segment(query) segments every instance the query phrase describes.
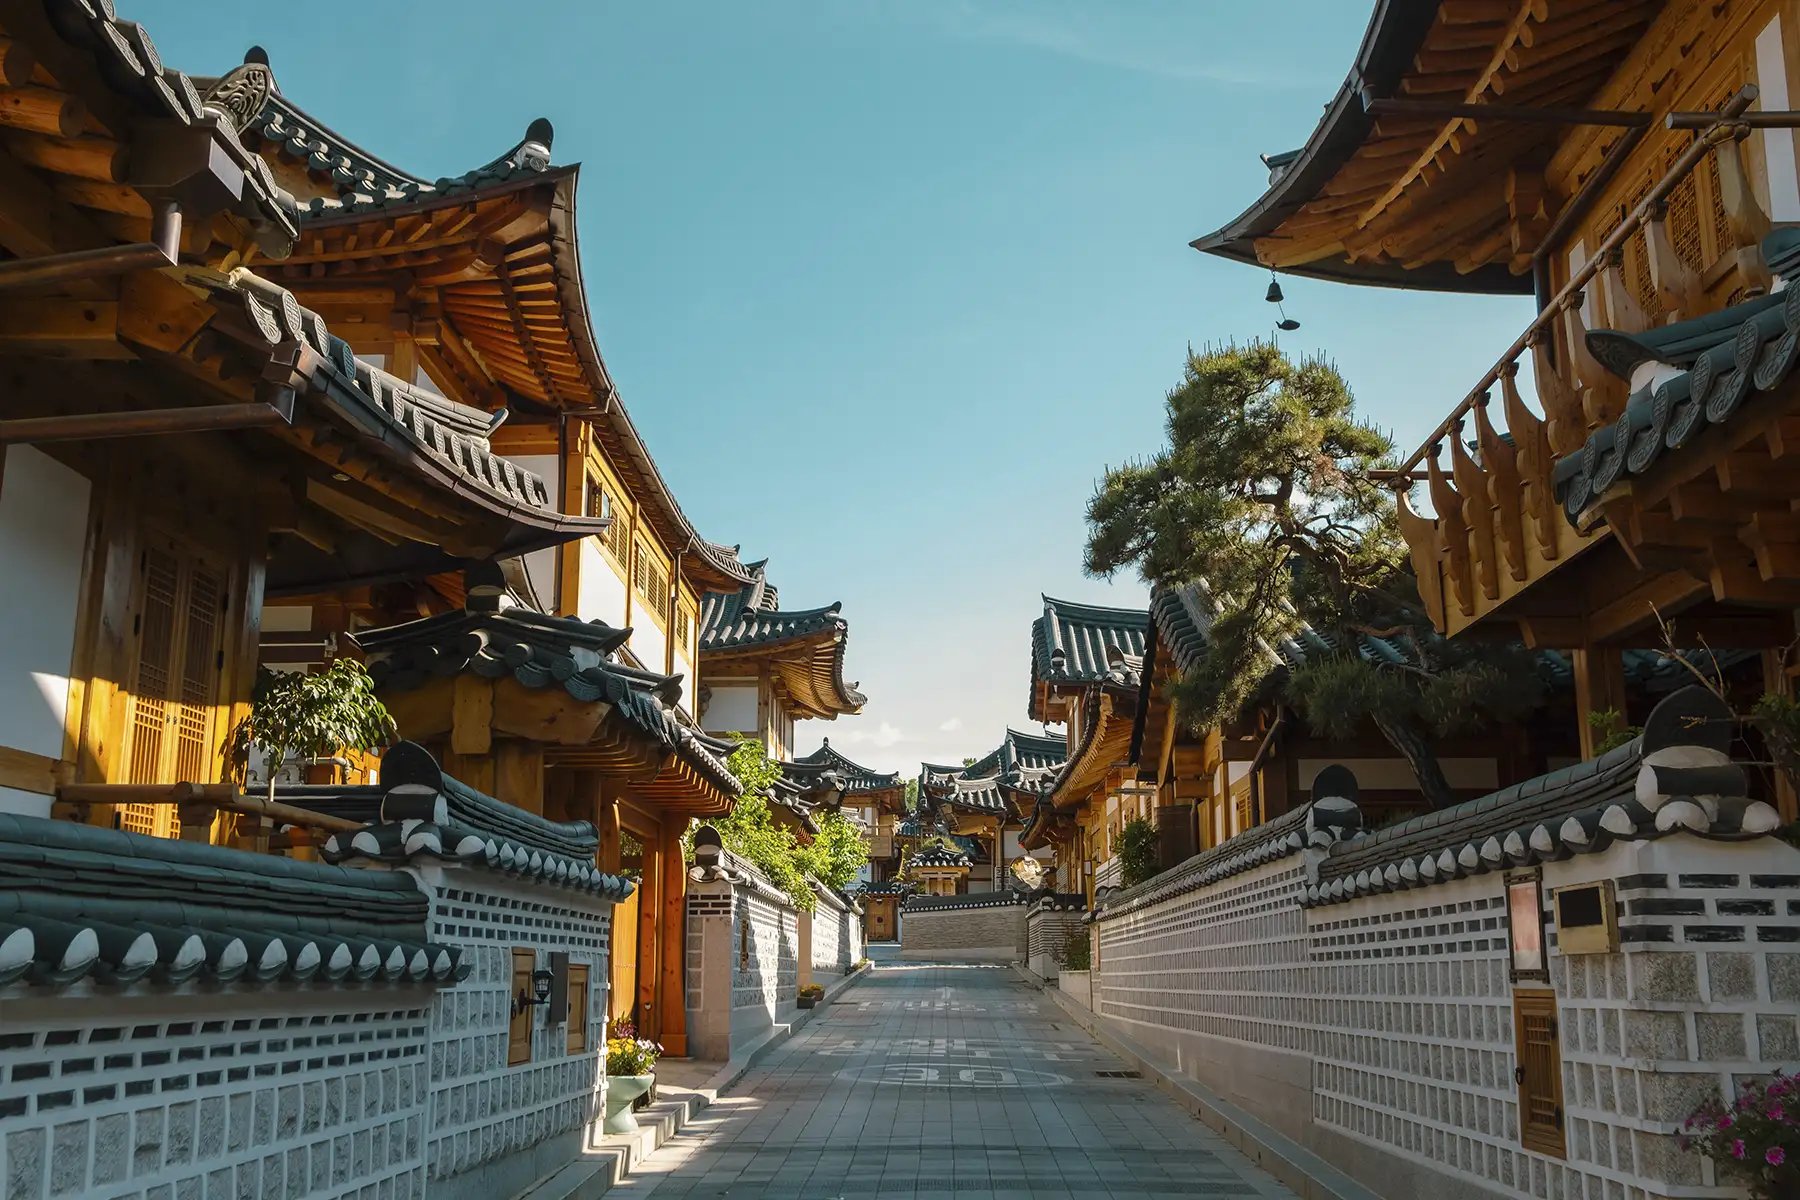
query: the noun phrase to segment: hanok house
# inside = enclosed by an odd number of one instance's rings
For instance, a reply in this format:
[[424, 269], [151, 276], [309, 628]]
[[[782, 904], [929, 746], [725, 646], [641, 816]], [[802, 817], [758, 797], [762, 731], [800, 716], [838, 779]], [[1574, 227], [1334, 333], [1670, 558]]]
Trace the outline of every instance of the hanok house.
[[863, 900], [864, 941], [892, 941], [897, 932], [897, 913], [894, 895], [869, 894], [866, 886], [878, 878], [891, 880], [899, 852], [896, 844], [895, 825], [904, 815], [905, 787], [898, 773], [878, 773], [857, 763], [835, 750], [827, 737], [816, 751], [781, 763], [782, 785], [808, 811], [821, 806], [840, 812], [861, 830], [869, 846], [869, 864], [857, 890], [868, 898]]
[[[920, 819], [957, 839], [965, 848], [973, 864], [965, 886], [968, 892], [1004, 891], [1012, 884], [1008, 867], [1027, 853], [1019, 841], [1025, 817], [1048, 790], [1061, 767], [1067, 747], [1061, 738], [1041, 736], [1008, 729], [1000, 746], [961, 768], [922, 763], [918, 786]], [[1040, 850], [1034, 857], [1049, 859], [1048, 851]]]
[[[1794, 811], [1785, 785], [1743, 765], [1768, 758], [1740, 717], [1757, 693], [1786, 691], [1797, 582], [1786, 560], [1795, 488], [1782, 471], [1797, 333], [1787, 234], [1772, 223], [1800, 219], [1789, 89], [1800, 46], [1786, 5], [1671, 2], [1606, 5], [1427, 4], [1378, 8], [1351, 76], [1303, 150], [1278, 160], [1268, 194], [1198, 248], [1287, 271], [1356, 283], [1534, 295], [1538, 312], [1397, 474], [1401, 519], [1426, 607], [1445, 636], [1511, 637], [1568, 654], [1583, 762], [1329, 848], [1319, 864], [1270, 862], [1252, 832], [1224, 845], [1187, 881], [1159, 879], [1099, 918], [1095, 1005], [1126, 1020], [1152, 985], [1140, 972], [1170, 950], [1197, 960], [1252, 937], [1249, 924], [1300, 887], [1303, 937], [1210, 994], [1262, 988], [1269, 1000], [1232, 1006], [1228, 1021], [1265, 1069], [1299, 1089], [1266, 1117], [1363, 1180], [1422, 1194], [1464, 1187], [1520, 1198], [1610, 1192], [1678, 1197], [1722, 1194], [1730, 1183], [1677, 1145], [1678, 1125], [1702, 1096], [1796, 1062], [1794, 927], [1780, 923], [1800, 860], [1772, 831]], [[1629, 653], [1664, 643], [1755, 654], [1756, 679], [1674, 693], [1649, 710], [1626, 687]], [[1452, 1013], [1428, 1052], [1394, 1042], [1391, 997], [1483, 1006], [1480, 1028]], [[1205, 982], [1159, 1024], [1218, 1029]], [[1594, 713], [1623, 710], [1643, 734], [1601, 755]], [[1174, 933], [1224, 888], [1258, 903]], [[1253, 1058], [1220, 1044], [1208, 1060], [1247, 1065]], [[1516, 379], [1528, 353], [1535, 405]], [[1395, 1091], [1392, 1070], [1420, 1084]]]
[[[1151, 804], [1159, 834], [1159, 856], [1165, 869], [1283, 814], [1312, 794], [1316, 776], [1335, 763], [1353, 770], [1360, 783], [1358, 802], [1368, 823], [1379, 827], [1430, 808], [1412, 766], [1370, 721], [1348, 738], [1319, 737], [1280, 697], [1286, 673], [1333, 649], [1319, 633], [1305, 625], [1268, 649], [1265, 682], [1238, 716], [1212, 728], [1197, 728], [1179, 712], [1170, 689], [1199, 666], [1218, 604], [1204, 581], [1175, 588], [1158, 588], [1152, 595], [1138, 702], [1127, 755], [1141, 784], [1155, 787]], [[1434, 739], [1431, 748], [1453, 798], [1463, 801], [1572, 760], [1575, 745], [1566, 728], [1567, 661], [1545, 656], [1540, 663], [1553, 702], [1524, 721], [1463, 736]], [[1357, 649], [1368, 661], [1430, 669], [1407, 639], [1363, 636]], [[1654, 656], [1639, 655], [1637, 684], [1648, 696], [1665, 675]]]
[[1028, 716], [1041, 723], [1065, 726], [1064, 766], [1035, 800], [1020, 836], [1020, 849], [1033, 853], [1053, 846], [1059, 889], [1083, 892], [1091, 902], [1095, 886], [1114, 883], [1118, 870], [1115, 845], [1124, 824], [1135, 816], [1151, 817], [1152, 788], [1140, 783], [1126, 762], [1139, 696], [1148, 620], [1145, 610], [1080, 604], [1044, 597], [1044, 613], [1032, 622], [1032, 669]]
[[452, 775], [530, 813], [597, 824], [599, 869], [638, 881], [638, 889], [617, 908], [610, 970], [612, 1015], [629, 1017], [673, 1054], [685, 1053], [684, 943], [685, 867], [681, 840], [690, 820], [726, 812], [740, 791], [725, 762], [731, 746], [698, 731], [678, 708], [681, 680], [620, 661], [631, 631], [577, 618], [550, 616], [519, 607], [501, 607], [497, 580], [484, 587], [475, 579], [462, 610], [358, 635], [380, 695], [403, 730], [438, 755]]
[[279, 257], [296, 241], [295, 201], [238, 136], [248, 82], [232, 80], [202, 96], [186, 76], [162, 70], [143, 32], [68, 4], [54, 22], [28, 5], [8, 14], [6, 35], [31, 67], [30, 103], [0, 115], [0, 169], [9, 172], [0, 240], [0, 360], [9, 402], [0, 437], [0, 557], [9, 563], [9, 623], [0, 647], [0, 803], [15, 811], [45, 816], [60, 788], [91, 822], [201, 840], [231, 832], [202, 806], [184, 823], [168, 789], [177, 782], [205, 789], [221, 779], [220, 745], [250, 701], [266, 597], [287, 592], [335, 594], [375, 578], [408, 579], [547, 547], [605, 529], [605, 521], [559, 513], [542, 478], [493, 454], [487, 415], [421, 392], [365, 360], [289, 292], [236, 264], [255, 252]]
[[1771, 0], [1728, 5], [1678, 0], [1610, 5], [1603, 21], [1586, 5], [1548, 3], [1520, 13], [1500, 3], [1381, 8], [1351, 74], [1305, 147], [1276, 166], [1267, 194], [1197, 248], [1286, 271], [1346, 282], [1534, 296], [1537, 312], [1420, 447], [1399, 464], [1400, 518], [1433, 622], [1447, 635], [1520, 635], [1529, 645], [1566, 652], [1572, 665], [1581, 753], [1591, 758], [1600, 735], [1591, 715], [1616, 710], [1640, 724], [1647, 710], [1626, 689], [1625, 653], [1662, 644], [1762, 652], [1760, 677], [1744, 681], [1752, 695], [1790, 687], [1780, 648], [1792, 642], [1800, 582], [1790, 474], [1792, 333], [1800, 321], [1783, 273], [1795, 270], [1794, 233], [1776, 226], [1800, 219], [1790, 82], [1800, 50], [1794, 14]]
[[[260, 268], [328, 322], [360, 355], [416, 391], [443, 397], [484, 422], [494, 448], [515, 469], [542, 478], [553, 510], [595, 518], [593, 536], [531, 549], [509, 572], [509, 589], [528, 608], [605, 623], [630, 635], [616, 653], [628, 664], [680, 680], [680, 708], [696, 712], [700, 594], [747, 585], [754, 578], [729, 550], [698, 536], [637, 432], [599, 351], [580, 265], [576, 205], [580, 167], [552, 164], [553, 128], [545, 119], [532, 122], [519, 142], [490, 162], [449, 178], [431, 180], [405, 171], [325, 126], [280, 92], [263, 52], [255, 48], [223, 84], [250, 94], [243, 105], [245, 138], [276, 178], [300, 200], [301, 237], [290, 256]], [[338, 633], [459, 607], [453, 574], [407, 591], [378, 587], [344, 602], [291, 588], [281, 594], [284, 628]]]
[[808, 719], [830, 720], [858, 713], [867, 699], [844, 675], [848, 623], [837, 604], [815, 609], [782, 610], [777, 589], [767, 580], [765, 564], [757, 563], [748, 568], [751, 579], [728, 590], [708, 590], [702, 599], [699, 647], [706, 678], [699, 706], [701, 725], [712, 734], [753, 737], [764, 745], [771, 758], [784, 759], [794, 754], [796, 721]]

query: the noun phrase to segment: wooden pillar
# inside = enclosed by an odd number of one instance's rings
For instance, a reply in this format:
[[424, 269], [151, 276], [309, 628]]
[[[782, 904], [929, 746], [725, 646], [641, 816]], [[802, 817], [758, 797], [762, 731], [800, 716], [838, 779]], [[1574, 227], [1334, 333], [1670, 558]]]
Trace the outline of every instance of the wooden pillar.
[[595, 806], [593, 819], [597, 827], [599, 838], [597, 865], [602, 872], [617, 875], [621, 867], [620, 822], [618, 804], [618, 784], [591, 772], [582, 772], [584, 780], [591, 781]]
[[443, 771], [468, 786], [491, 796], [496, 794], [497, 788], [494, 756], [488, 754], [466, 755], [451, 751], [442, 756], [441, 764]]
[[685, 886], [687, 878], [681, 841], [683, 823], [671, 817], [664, 822], [659, 856], [661, 901], [660, 1038], [666, 1053], [679, 1057], [687, 1056], [685, 1012], [686, 954]]
[[[1783, 649], [1766, 649], [1761, 652], [1762, 682], [1765, 694], [1787, 696], [1792, 694], [1793, 681], [1788, 672]], [[1774, 782], [1774, 800], [1783, 823], [1792, 823], [1800, 818], [1800, 807], [1797, 803], [1795, 786], [1782, 770], [1771, 771]]]
[[1598, 757], [1596, 748], [1607, 734], [1595, 729], [1590, 714], [1611, 710], [1619, 712], [1621, 720], [1625, 719], [1626, 700], [1621, 649], [1610, 646], [1586, 646], [1570, 651], [1576, 694], [1576, 713], [1581, 752], [1584, 759]]
[[496, 798], [522, 809], [540, 815], [545, 815], [545, 777], [543, 753], [540, 744], [507, 738], [494, 746]]
[[661, 1042], [661, 1013], [657, 1003], [660, 978], [658, 923], [660, 918], [661, 879], [665, 867], [660, 830], [644, 830], [643, 874], [639, 885], [641, 896], [638, 912], [638, 986], [637, 1009], [649, 1032], [645, 1035]]

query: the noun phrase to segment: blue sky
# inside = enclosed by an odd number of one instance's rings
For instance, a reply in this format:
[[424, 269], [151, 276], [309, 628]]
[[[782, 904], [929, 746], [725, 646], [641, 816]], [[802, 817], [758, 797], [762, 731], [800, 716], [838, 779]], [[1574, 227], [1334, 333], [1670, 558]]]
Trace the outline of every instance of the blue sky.
[[[1042, 594], [1134, 605], [1145, 595], [1137, 580], [1093, 581], [1082, 575], [1083, 507], [1102, 469], [1160, 444], [1162, 402], [1188, 347], [1269, 333], [1265, 273], [1196, 254], [1185, 243], [1236, 216], [1267, 184], [1258, 154], [1301, 146], [1350, 65], [1368, 17], [1368, 3], [1306, 0], [1270, 5], [1204, 0], [1012, 3], [1001, 0], [760, 0], [756, 3], [314, 1], [278, 6], [231, 0], [118, 0], [123, 15], [146, 23], [166, 61], [196, 74], [223, 72], [261, 43], [288, 98], [377, 154], [426, 177], [463, 172], [505, 151], [540, 114], [556, 123], [555, 161], [581, 163], [581, 253], [600, 344], [628, 407], [689, 515], [707, 536], [769, 559], [785, 602], [798, 607], [842, 600], [851, 623], [850, 673], [872, 698], [862, 718], [805, 727], [803, 747], [826, 735], [850, 755], [887, 770], [987, 751], [1008, 722], [1025, 728], [1028, 632]], [[1304, 324], [1285, 344], [1332, 355], [1369, 413], [1411, 449], [1530, 318], [1529, 300], [1430, 296], [1284, 279], [1289, 313]]]

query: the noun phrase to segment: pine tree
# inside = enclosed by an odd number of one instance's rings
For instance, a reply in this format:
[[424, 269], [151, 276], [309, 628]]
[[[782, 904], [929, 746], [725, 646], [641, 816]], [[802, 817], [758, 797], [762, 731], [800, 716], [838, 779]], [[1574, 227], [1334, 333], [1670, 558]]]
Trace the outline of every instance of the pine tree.
[[[1090, 502], [1086, 569], [1102, 577], [1133, 567], [1151, 585], [1174, 587], [1204, 580], [1217, 606], [1203, 659], [1175, 688], [1179, 711], [1197, 728], [1229, 722], [1272, 687], [1323, 737], [1347, 737], [1368, 719], [1413, 767], [1425, 797], [1436, 808], [1454, 800], [1431, 739], [1522, 716], [1539, 702], [1542, 684], [1534, 661], [1520, 647], [1446, 641], [1436, 635], [1420, 603], [1406, 550], [1395, 523], [1393, 496], [1371, 473], [1391, 463], [1392, 443], [1386, 434], [1356, 417], [1350, 388], [1334, 367], [1322, 359], [1291, 360], [1274, 344], [1254, 342], [1189, 355], [1181, 384], [1167, 395], [1167, 445], [1151, 458], [1107, 471]], [[1270, 656], [1272, 648], [1305, 627], [1319, 635], [1300, 669], [1288, 670]], [[1401, 653], [1371, 656], [1362, 652], [1371, 637], [1382, 639]]]

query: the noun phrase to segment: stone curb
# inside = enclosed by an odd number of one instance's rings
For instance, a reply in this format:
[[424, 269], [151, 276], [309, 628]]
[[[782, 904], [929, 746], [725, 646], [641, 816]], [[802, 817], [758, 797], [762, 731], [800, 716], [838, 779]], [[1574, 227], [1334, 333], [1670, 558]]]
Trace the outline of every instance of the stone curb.
[[1140, 1044], [1106, 1027], [1093, 1012], [1015, 964], [1014, 969], [1025, 982], [1041, 990], [1084, 1030], [1139, 1071], [1250, 1160], [1304, 1200], [1384, 1200], [1381, 1196], [1365, 1187], [1330, 1163], [1237, 1105], [1225, 1100], [1190, 1078], [1171, 1072]]
[[596, 1200], [642, 1167], [643, 1161], [692, 1123], [704, 1109], [740, 1080], [755, 1064], [825, 1009], [836, 997], [860, 981], [870, 970], [866, 967], [828, 985], [824, 1003], [809, 1010], [798, 1010], [790, 1021], [776, 1024], [754, 1043], [736, 1055], [703, 1083], [695, 1088], [659, 1087], [657, 1101], [635, 1114], [640, 1128], [634, 1133], [605, 1135], [573, 1162], [520, 1193], [518, 1200]]

